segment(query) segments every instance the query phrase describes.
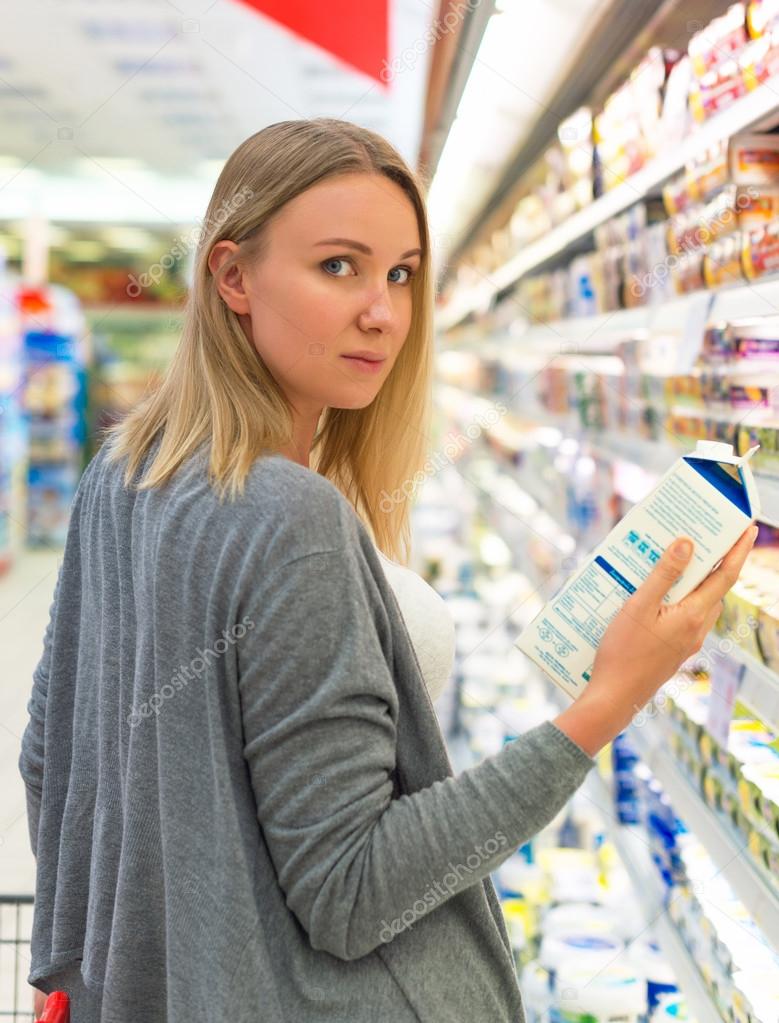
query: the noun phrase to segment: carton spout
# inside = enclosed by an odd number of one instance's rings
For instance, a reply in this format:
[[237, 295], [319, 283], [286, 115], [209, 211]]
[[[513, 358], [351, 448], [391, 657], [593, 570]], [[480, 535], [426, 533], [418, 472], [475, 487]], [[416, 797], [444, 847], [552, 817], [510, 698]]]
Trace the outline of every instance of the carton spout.
[[755, 445], [740, 457], [736, 455], [731, 444], [719, 441], [699, 440], [694, 451], [690, 455], [683, 457], [685, 461], [751, 519], [757, 518], [760, 513], [760, 500], [755, 479], [748, 463], [760, 445]]
[[759, 449], [760, 445], [756, 444], [749, 449], [738, 461], [738, 465], [744, 465], [751, 459], [755, 452]]

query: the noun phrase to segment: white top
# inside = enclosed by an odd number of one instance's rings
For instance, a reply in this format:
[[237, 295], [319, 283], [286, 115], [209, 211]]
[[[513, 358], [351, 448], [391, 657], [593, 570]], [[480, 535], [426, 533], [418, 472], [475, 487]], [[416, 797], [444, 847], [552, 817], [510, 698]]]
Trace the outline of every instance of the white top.
[[453, 619], [445, 601], [422, 577], [410, 569], [391, 560], [376, 547], [386, 577], [394, 592], [416, 654], [431, 700], [435, 701], [444, 689], [451, 676], [455, 653], [455, 627]]

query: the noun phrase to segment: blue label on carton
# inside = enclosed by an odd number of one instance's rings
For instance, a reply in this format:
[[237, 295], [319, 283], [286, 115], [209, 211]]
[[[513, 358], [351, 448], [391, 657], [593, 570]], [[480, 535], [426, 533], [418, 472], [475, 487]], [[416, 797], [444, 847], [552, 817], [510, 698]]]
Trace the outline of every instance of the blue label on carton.
[[744, 485], [740, 470], [736, 469], [738, 473], [738, 479], [728, 472], [723, 464], [709, 459], [685, 457], [684, 461], [693, 469], [706, 479], [713, 486], [746, 515], [751, 517], [751, 508], [746, 489]]
[[636, 591], [636, 587], [632, 584], [608, 562], [601, 556], [595, 557], [595, 562], [612, 578], [622, 587], [631, 594]]

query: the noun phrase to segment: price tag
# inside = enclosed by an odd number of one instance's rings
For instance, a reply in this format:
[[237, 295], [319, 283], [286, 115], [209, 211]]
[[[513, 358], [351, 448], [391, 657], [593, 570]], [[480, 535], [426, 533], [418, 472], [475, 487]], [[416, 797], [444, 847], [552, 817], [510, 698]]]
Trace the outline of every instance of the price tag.
[[708, 712], [707, 729], [714, 739], [721, 745], [726, 747], [732, 718], [734, 705], [746, 666], [722, 655], [712, 664], [711, 693]]
[[696, 361], [702, 349], [705, 328], [709, 319], [714, 297], [714, 292], [701, 292], [690, 297], [681, 340], [678, 352], [677, 373], [683, 373], [690, 372]]

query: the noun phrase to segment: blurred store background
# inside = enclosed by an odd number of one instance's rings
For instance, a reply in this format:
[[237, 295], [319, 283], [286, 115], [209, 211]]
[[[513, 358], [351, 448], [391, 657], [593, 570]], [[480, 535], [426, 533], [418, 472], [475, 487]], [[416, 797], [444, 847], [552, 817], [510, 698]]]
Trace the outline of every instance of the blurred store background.
[[450, 683], [436, 707], [458, 771], [557, 711], [564, 698], [513, 645], [522, 627], [679, 454], [704, 438], [758, 451], [752, 461], [763, 507], [759, 540], [707, 643], [602, 757], [591, 777], [553, 826], [507, 861], [496, 876], [530, 1021], [778, 1023], [779, 1009], [779, 2], [724, 3], [711, 0], [336, 0], [329, 4], [250, 0], [5, 0], [0, 13], [0, 863], [0, 1018], [31, 1020], [28, 934], [35, 873], [16, 758], [75, 487], [106, 426], [118, 418], [157, 381], [177, 342], [199, 223], [225, 157], [248, 135], [281, 119], [322, 116], [345, 118], [385, 134], [426, 181], [438, 280], [436, 414], [429, 473], [414, 493], [414, 568], [445, 597], [457, 624], [457, 659]]

